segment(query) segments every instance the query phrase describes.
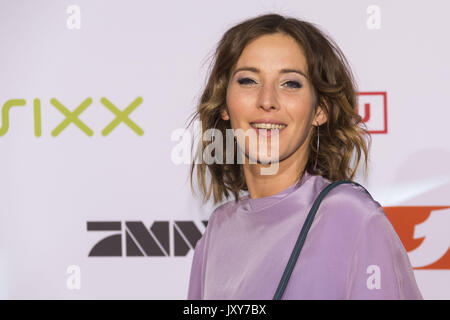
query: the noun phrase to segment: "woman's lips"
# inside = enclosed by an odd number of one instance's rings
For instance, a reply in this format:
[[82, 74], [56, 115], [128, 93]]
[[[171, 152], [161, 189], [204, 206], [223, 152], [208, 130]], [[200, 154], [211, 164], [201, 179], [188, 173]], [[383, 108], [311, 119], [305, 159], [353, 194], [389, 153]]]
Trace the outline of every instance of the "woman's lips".
[[260, 135], [265, 137], [269, 137], [273, 134], [277, 134], [275, 132], [275, 130], [278, 130], [278, 133], [279, 135], [288, 127], [286, 126], [280, 129], [266, 129], [256, 128], [252, 126], [250, 126], [251, 128], [252, 129], [256, 131], [257, 135]]

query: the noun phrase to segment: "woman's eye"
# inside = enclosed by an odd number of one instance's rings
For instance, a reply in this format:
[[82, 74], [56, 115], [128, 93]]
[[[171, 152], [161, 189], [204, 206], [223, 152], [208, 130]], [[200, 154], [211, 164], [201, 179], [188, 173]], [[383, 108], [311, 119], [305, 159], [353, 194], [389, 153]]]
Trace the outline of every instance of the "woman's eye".
[[242, 84], [246, 84], [250, 82], [248, 81], [253, 82], [254, 82], [252, 79], [248, 78], [240, 78], [239, 80], [238, 78], [238, 83], [242, 85]]
[[[255, 81], [249, 78], [239, 78], [237, 82], [242, 85], [250, 84], [255, 83], [256, 83]], [[289, 84], [289, 87], [294, 88], [301, 88], [302, 86], [299, 82], [295, 81], [288, 81], [284, 83], [287, 84]]]
[[301, 88], [302, 86], [299, 82], [295, 81], [288, 81], [284, 84], [288, 84], [289, 83], [293, 85], [293, 86], [290, 87], [292, 88]]

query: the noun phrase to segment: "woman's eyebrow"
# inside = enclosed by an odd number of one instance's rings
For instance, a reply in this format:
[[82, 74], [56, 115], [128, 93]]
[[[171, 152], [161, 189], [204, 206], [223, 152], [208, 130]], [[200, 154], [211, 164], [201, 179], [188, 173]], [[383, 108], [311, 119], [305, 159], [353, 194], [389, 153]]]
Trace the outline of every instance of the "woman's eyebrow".
[[[308, 78], [304, 72], [298, 69], [286, 68], [280, 70], [280, 73], [290, 73], [292, 72], [297, 73], [305, 77], [306, 78]], [[235, 70], [232, 75], [233, 77], [237, 72], [242, 71], [249, 71], [257, 73], [260, 73], [260, 70], [254, 67], [242, 67]]]

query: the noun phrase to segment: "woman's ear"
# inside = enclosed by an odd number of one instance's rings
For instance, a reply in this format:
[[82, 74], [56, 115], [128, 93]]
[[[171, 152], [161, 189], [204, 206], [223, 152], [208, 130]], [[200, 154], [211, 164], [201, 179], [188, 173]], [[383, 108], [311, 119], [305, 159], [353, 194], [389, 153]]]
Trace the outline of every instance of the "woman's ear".
[[221, 116], [223, 120], [228, 120], [230, 119], [229, 116], [228, 112], [225, 108], [221, 113]]
[[325, 108], [324, 105], [327, 106], [326, 102], [323, 101], [317, 108], [316, 114], [313, 123], [315, 125], [321, 125], [325, 123], [328, 120], [327, 117], [326, 113], [324, 111]]

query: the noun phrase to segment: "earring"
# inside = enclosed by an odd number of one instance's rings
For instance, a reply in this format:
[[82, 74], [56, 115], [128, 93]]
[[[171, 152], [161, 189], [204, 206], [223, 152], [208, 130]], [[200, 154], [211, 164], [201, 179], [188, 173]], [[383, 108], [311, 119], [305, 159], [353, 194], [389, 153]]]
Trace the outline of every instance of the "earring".
[[317, 148], [315, 163], [314, 169], [316, 169], [317, 165], [317, 162], [319, 150], [319, 125], [317, 122], [317, 130], [318, 128], [317, 137], [317, 143], [316, 150]]
[[211, 136], [211, 141], [214, 141], [215, 137], [215, 129], [217, 124], [219, 120], [219, 117], [215, 122]]

